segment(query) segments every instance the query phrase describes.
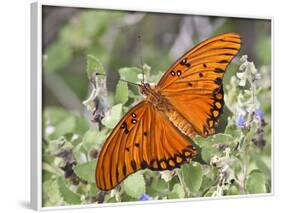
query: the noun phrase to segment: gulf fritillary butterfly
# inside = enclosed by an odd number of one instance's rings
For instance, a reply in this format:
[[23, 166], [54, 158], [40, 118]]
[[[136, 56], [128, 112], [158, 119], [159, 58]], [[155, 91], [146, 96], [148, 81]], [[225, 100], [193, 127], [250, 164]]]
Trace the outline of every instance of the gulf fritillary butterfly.
[[152, 87], [147, 83], [142, 82], [139, 85], [141, 92], [145, 97], [145, 99], [132, 108], [126, 114], [119, 122], [106, 140], [99, 156], [96, 168], [96, 184], [99, 189], [106, 191], [111, 190], [131, 174], [139, 170], [147, 168], [154, 170], [171, 170], [188, 161], [198, 153], [192, 143], [192, 139], [196, 133], [204, 137], [214, 134], [214, 130], [218, 123], [223, 110], [223, 77], [228, 65], [240, 50], [241, 44], [241, 40], [239, 35], [235, 33], [226, 33], [208, 39], [200, 43], [177, 60], [164, 74], [156, 86]]

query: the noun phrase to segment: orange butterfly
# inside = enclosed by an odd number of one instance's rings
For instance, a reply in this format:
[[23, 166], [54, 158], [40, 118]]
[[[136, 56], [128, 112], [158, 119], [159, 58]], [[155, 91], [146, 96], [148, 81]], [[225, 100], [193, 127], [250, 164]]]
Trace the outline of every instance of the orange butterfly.
[[113, 189], [116, 186], [128, 176], [136, 171], [147, 168], [154, 170], [171, 170], [179, 167], [182, 163], [187, 162], [196, 155], [196, 149], [191, 140], [196, 133], [204, 137], [214, 134], [214, 129], [218, 124], [219, 117], [223, 110], [223, 77], [227, 67], [240, 49], [241, 45], [240, 35], [233, 33], [226, 33], [208, 39], [200, 43], [186, 53], [169, 68], [155, 87], [151, 87], [148, 83], [141, 82], [139, 86], [142, 94], [145, 96], [145, 99], [132, 108], [126, 114], [119, 122], [107, 139], [99, 155], [96, 170], [96, 183], [98, 188], [105, 191]]

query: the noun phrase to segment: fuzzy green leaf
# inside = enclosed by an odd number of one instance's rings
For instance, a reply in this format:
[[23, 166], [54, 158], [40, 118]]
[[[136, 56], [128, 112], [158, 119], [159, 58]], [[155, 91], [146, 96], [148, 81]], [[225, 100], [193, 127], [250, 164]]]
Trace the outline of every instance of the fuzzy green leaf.
[[94, 73], [98, 72], [99, 73], [105, 74], [105, 71], [103, 66], [101, 62], [96, 57], [92, 55], [88, 55], [87, 60], [87, 74], [89, 79], [92, 79]]
[[204, 161], [205, 162], [209, 164], [212, 157], [215, 155], [218, 150], [211, 146], [206, 146], [207, 147], [203, 147], [201, 150], [201, 156]]
[[83, 141], [83, 145], [85, 149], [85, 150], [89, 150], [93, 148], [98, 148], [101, 143], [103, 143], [106, 137], [106, 135], [105, 131], [97, 131], [99, 130], [95, 128], [91, 128], [84, 134]]
[[246, 187], [249, 192], [249, 193], [253, 194], [258, 193], [265, 193], [266, 191], [265, 178], [263, 174], [263, 173], [258, 170], [253, 170], [249, 175], [249, 176], [246, 183]]
[[60, 108], [52, 107], [48, 107], [44, 112], [43, 117], [44, 133], [44, 137], [48, 140], [53, 140], [58, 138], [62, 136], [69, 138], [73, 135], [80, 134], [84, 134], [85, 131], [89, 128], [88, 123], [82, 116], [68, 112]]
[[69, 117], [62, 121], [57, 125], [53, 134], [51, 135], [55, 138], [57, 138], [64, 135], [68, 133], [72, 133], [74, 131], [76, 123], [75, 121], [75, 117], [73, 116], [69, 116]]
[[239, 195], [240, 193], [240, 192], [237, 186], [233, 185], [231, 185], [228, 190], [227, 193], [229, 195]]
[[199, 163], [193, 162], [194, 163], [187, 164], [182, 167], [183, 172], [184, 174], [184, 178], [186, 185], [189, 189], [192, 192], [196, 192], [199, 190], [202, 183], [202, 169], [200, 164]]
[[232, 135], [233, 138], [239, 138], [241, 134], [241, 128], [238, 128], [237, 125], [233, 124], [229, 125], [228, 125], [225, 130], [225, 133], [231, 135]]
[[119, 81], [116, 87], [115, 99], [115, 103], [118, 104], [125, 104], [128, 100], [129, 93], [128, 88], [127, 82]]
[[74, 147], [73, 147], [72, 151], [75, 159], [79, 164], [84, 163], [87, 161], [87, 158], [89, 150], [88, 149], [86, 150], [84, 145], [85, 144], [81, 143], [79, 144]]
[[117, 104], [112, 107], [110, 115], [105, 117], [102, 121], [102, 124], [106, 126], [108, 128], [113, 129], [116, 125], [120, 119], [121, 117], [122, 108], [122, 104]]
[[54, 206], [59, 205], [59, 204], [62, 200], [62, 198], [58, 188], [57, 181], [54, 179], [49, 179], [43, 183], [43, 188], [42, 186], [43, 191], [42, 196], [43, 194], [43, 206]]
[[141, 69], [134, 67], [125, 67], [118, 70], [118, 71], [120, 75], [120, 78], [126, 80], [130, 82], [136, 83], [138, 81], [138, 77], [136, 76], [142, 72]]
[[90, 191], [92, 195], [96, 195], [99, 191], [99, 189], [98, 189], [96, 184], [94, 183], [90, 185]]
[[211, 197], [216, 190], [216, 188], [218, 187], [214, 186], [210, 188], [209, 189], [204, 195], [204, 197]]
[[125, 178], [124, 185], [124, 189], [127, 194], [132, 197], [137, 199], [142, 195], [140, 194], [145, 193], [145, 181], [142, 173], [140, 172], [138, 172], [131, 175], [126, 179]]
[[198, 146], [203, 147], [208, 145], [210, 140], [209, 138], [202, 137], [198, 135], [197, 135], [194, 140], [194, 141]]
[[77, 176], [86, 181], [89, 183], [95, 183], [95, 176], [96, 160], [94, 160], [81, 164], [79, 164], [74, 167], [74, 171]]
[[234, 138], [231, 135], [227, 134], [219, 133], [215, 135], [212, 138], [212, 142], [217, 143], [227, 144], [231, 144], [233, 142]]
[[76, 193], [70, 190], [62, 176], [57, 179], [57, 181], [60, 193], [63, 198], [64, 201], [68, 204], [79, 204], [81, 203], [81, 199], [79, 195]]
[[63, 175], [62, 169], [61, 171], [58, 167], [57, 167], [53, 165], [49, 164], [45, 162], [43, 162], [42, 165], [42, 170], [49, 172], [53, 174], [59, 175]]
[[172, 191], [168, 193], [168, 198], [171, 199], [175, 199], [184, 198], [185, 196], [185, 192], [183, 188], [180, 184], [178, 184], [178, 183], [174, 185]]
[[218, 133], [218, 134], [211, 136], [207, 138], [205, 138], [200, 136], [196, 136], [195, 140], [196, 144], [197, 144], [201, 147], [212, 146], [215, 144], [224, 144], [229, 145], [233, 144], [234, 140], [234, 138], [229, 134]]

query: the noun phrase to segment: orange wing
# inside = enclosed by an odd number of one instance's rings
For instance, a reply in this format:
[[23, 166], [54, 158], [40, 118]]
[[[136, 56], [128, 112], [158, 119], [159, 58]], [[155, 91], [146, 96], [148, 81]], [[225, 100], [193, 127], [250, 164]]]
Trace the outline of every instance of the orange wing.
[[142, 101], [130, 110], [120, 121], [114, 129], [106, 141], [100, 153], [97, 164], [96, 171], [96, 183], [98, 188], [106, 191], [112, 189], [128, 176], [138, 170], [146, 168], [154, 170], [171, 170], [179, 166], [187, 160], [196, 155], [196, 148], [192, 146], [191, 140], [185, 136], [180, 134], [178, 130], [170, 123], [162, 112], [156, 111], [147, 101]]
[[218, 124], [219, 115], [223, 112], [223, 77], [228, 65], [239, 51], [241, 46], [240, 35], [233, 33], [226, 33], [213, 37], [202, 42], [185, 54], [174, 64], [173, 64], [163, 76], [156, 87], [170, 102], [191, 124], [198, 134], [205, 136], [214, 134], [214, 129]]

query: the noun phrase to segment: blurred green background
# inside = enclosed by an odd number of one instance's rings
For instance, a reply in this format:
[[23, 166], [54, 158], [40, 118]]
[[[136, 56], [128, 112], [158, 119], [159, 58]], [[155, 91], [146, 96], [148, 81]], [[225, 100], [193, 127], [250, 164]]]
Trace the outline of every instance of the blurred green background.
[[[248, 54], [250, 60], [255, 62], [256, 66], [270, 65], [271, 55], [270, 45], [271, 41], [271, 22], [267, 20], [216, 17], [155, 13], [145, 13], [133, 12], [96, 10], [45, 6], [43, 10], [43, 58], [44, 62], [43, 71], [44, 75], [43, 86], [44, 107], [53, 106], [58, 106], [68, 109], [83, 112], [82, 100], [86, 98], [89, 92], [89, 82], [85, 74], [86, 66], [86, 56], [90, 54], [96, 56], [105, 67], [107, 74], [107, 89], [114, 91], [119, 77], [118, 69], [122, 67], [139, 67], [141, 56], [145, 63], [152, 67], [152, 74], [162, 73], [179, 57], [198, 42], [217, 34], [227, 32], [235, 32], [241, 34], [243, 41], [242, 48], [239, 55]], [[138, 43], [138, 35], [141, 35], [141, 41]]]
[[[116, 93], [115, 100], [109, 101], [114, 112], [124, 113], [138, 97], [133, 88], [122, 85], [117, 86], [120, 75], [120, 69], [129, 67], [127, 72], [137, 72], [135, 67], [140, 67], [141, 59], [151, 67], [150, 80], [156, 83], [164, 71], [179, 57], [197, 43], [207, 38], [221, 33], [230, 32], [240, 33], [242, 40], [242, 49], [229, 67], [224, 79], [224, 85], [227, 96], [231, 91], [230, 79], [236, 73], [240, 64], [238, 58], [247, 53], [249, 61], [253, 61], [262, 77], [257, 83], [257, 89], [262, 88], [258, 95], [258, 99], [261, 104], [260, 109], [264, 112], [267, 125], [265, 129], [265, 137], [266, 143], [264, 147], [251, 147], [248, 173], [249, 177], [242, 190], [237, 186], [231, 186], [223, 195], [230, 195], [252, 193], [262, 193], [271, 191], [271, 43], [271, 20], [206, 16], [135, 12], [43, 6], [43, 56], [43, 181], [43, 206], [49, 206], [144, 200], [145, 196], [140, 193], [146, 193], [154, 199], [166, 199], [192, 197], [212, 196], [217, 189], [218, 168], [199, 164], [185, 165], [182, 171], [190, 192], [186, 193], [179, 183], [179, 179], [173, 176], [171, 180], [167, 182], [163, 180], [163, 174], [146, 170], [129, 178], [111, 193], [100, 192], [95, 185], [94, 174], [97, 153], [112, 127], [110, 122], [115, 123], [121, 115], [116, 116], [104, 124], [104, 128], [100, 132], [95, 123], [91, 122], [93, 116], [82, 103], [90, 94], [92, 90], [86, 71], [89, 64], [88, 55], [93, 55], [104, 68], [106, 75], [106, 86], [109, 97]], [[203, 141], [202, 146], [220, 141], [233, 149], [241, 130], [234, 124], [230, 123], [232, 112], [226, 107], [222, 118], [222, 122], [217, 132], [226, 133], [213, 138], [206, 138], [210, 142]], [[223, 156], [223, 152], [218, 153], [212, 147], [208, 147], [204, 150], [209, 162], [211, 157], [216, 154]], [[241, 157], [239, 152], [234, 152], [237, 162], [243, 164], [245, 158]], [[235, 164], [235, 175], [241, 175], [242, 169]], [[123, 69], [123, 74], [122, 78], [126, 78], [126, 71]], [[130, 191], [133, 185], [137, 190]], [[137, 36], [141, 36], [140, 42]], [[239, 132], [238, 136], [234, 134]]]

